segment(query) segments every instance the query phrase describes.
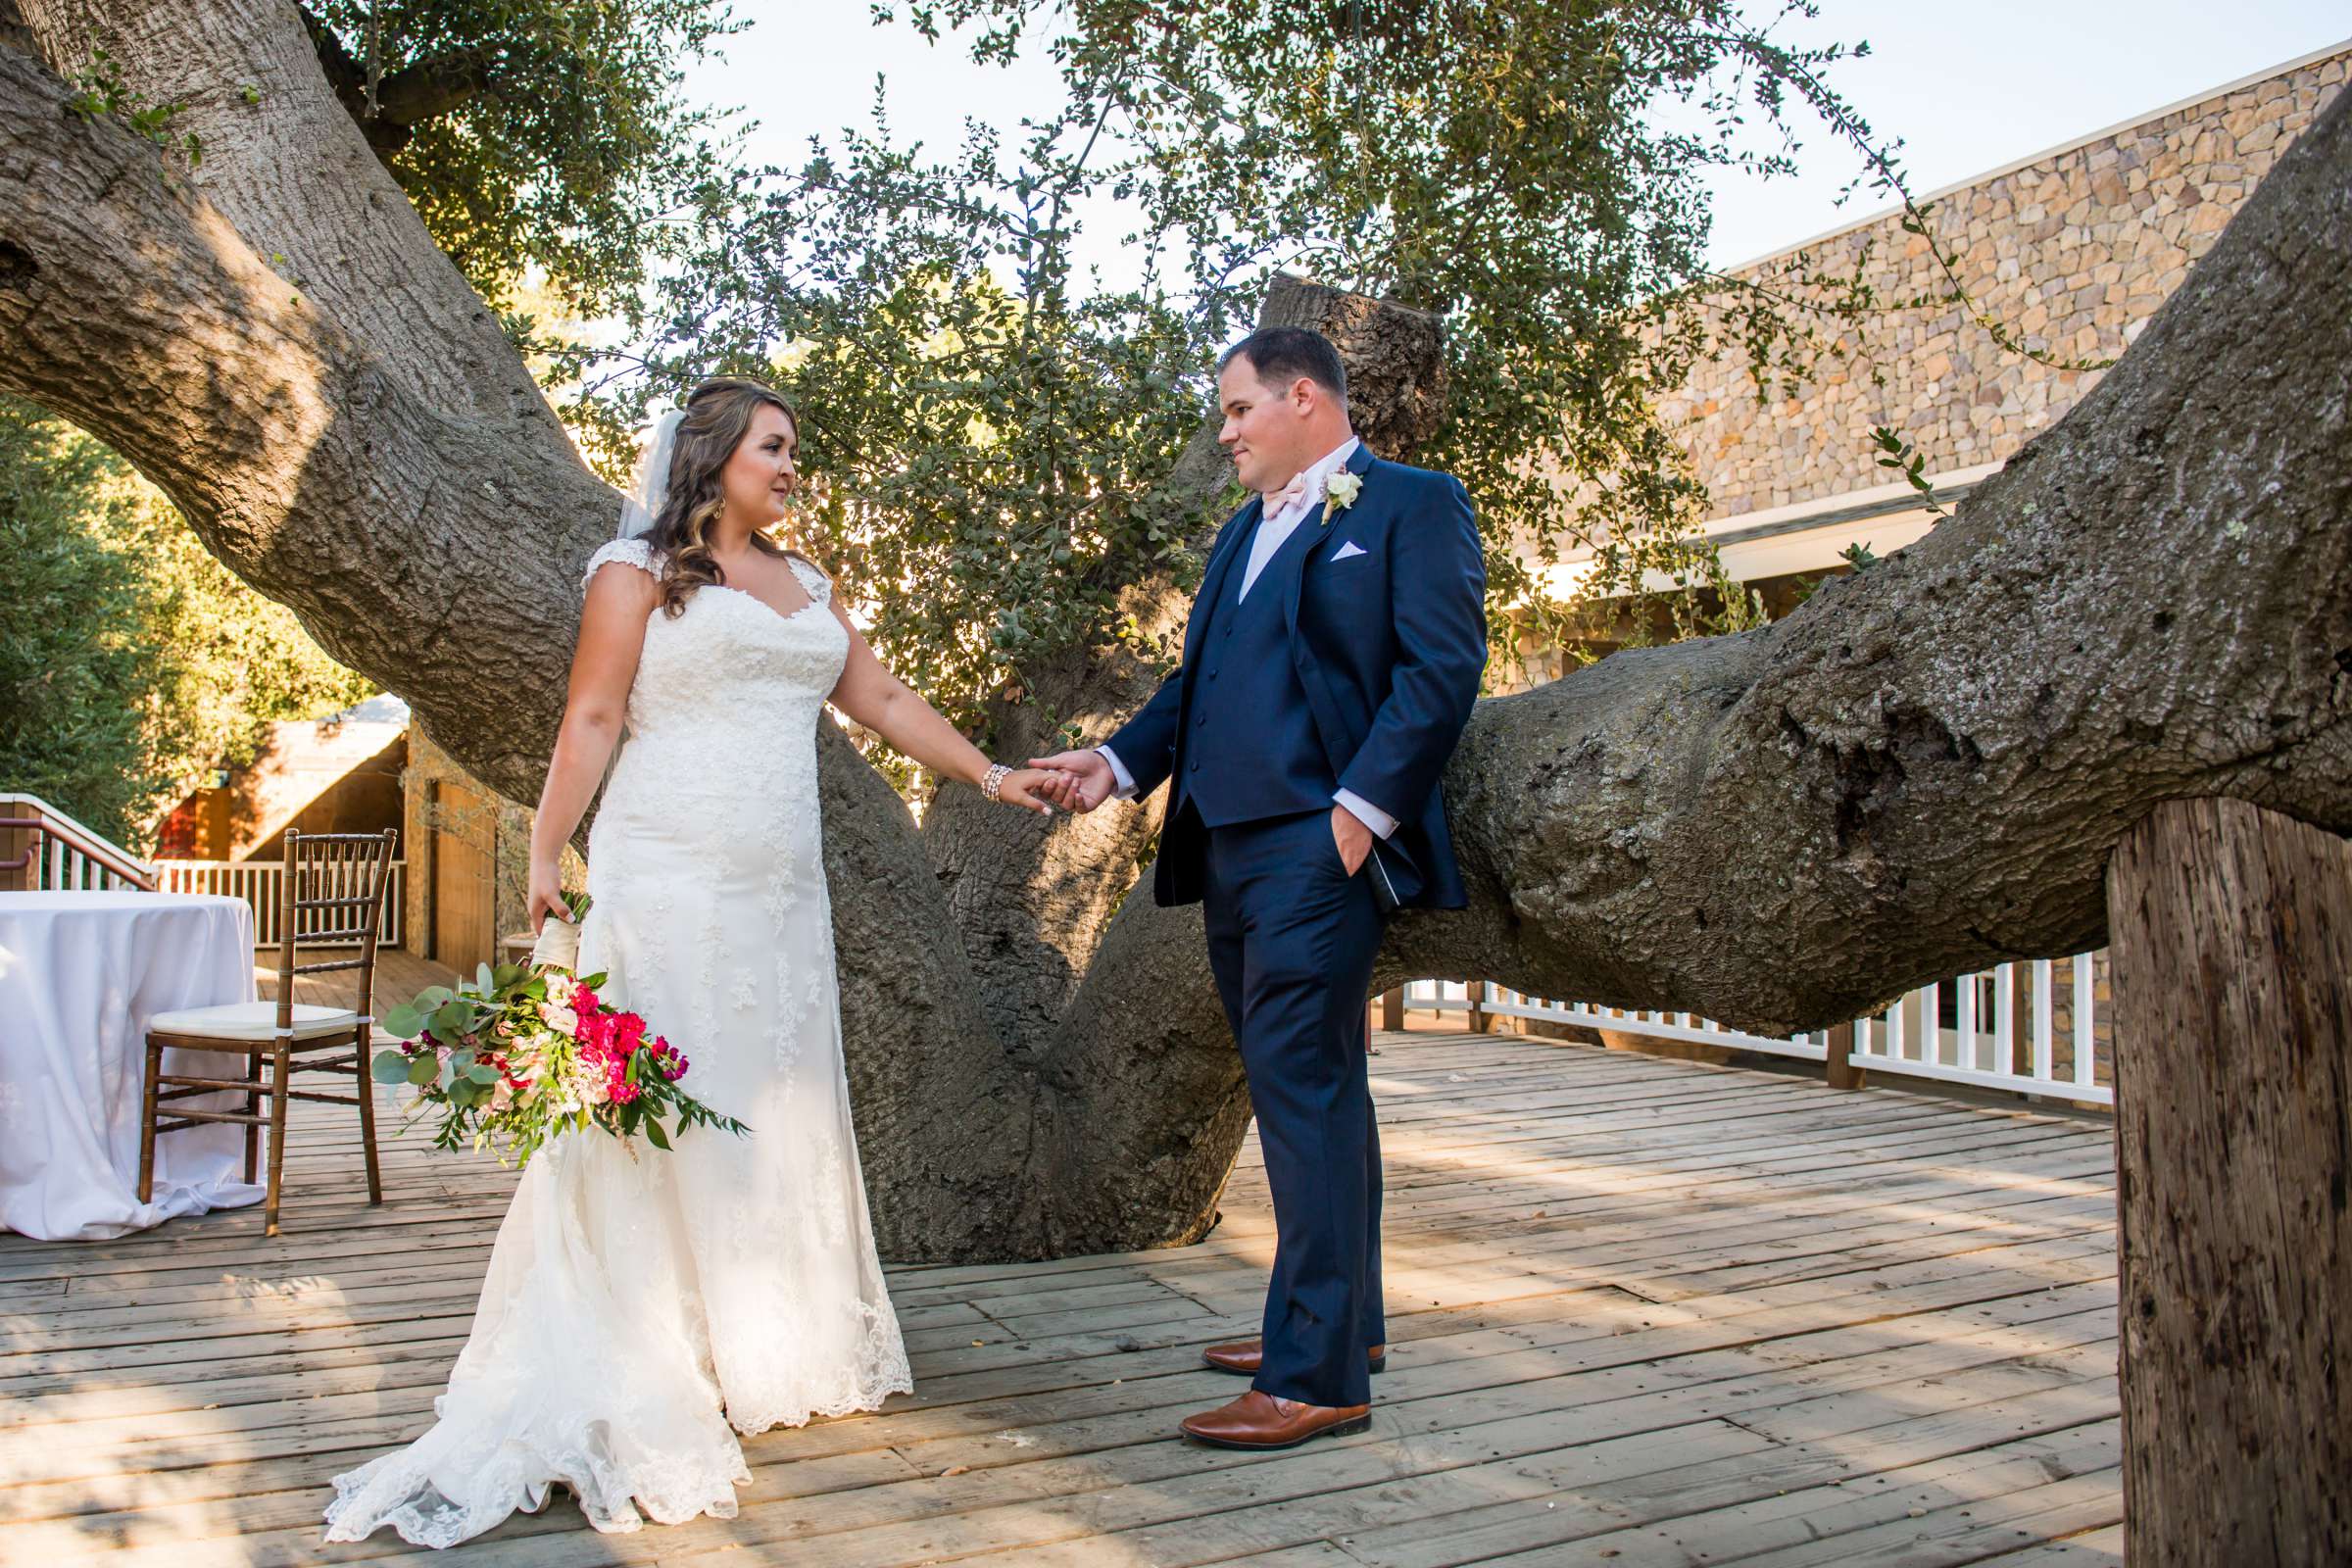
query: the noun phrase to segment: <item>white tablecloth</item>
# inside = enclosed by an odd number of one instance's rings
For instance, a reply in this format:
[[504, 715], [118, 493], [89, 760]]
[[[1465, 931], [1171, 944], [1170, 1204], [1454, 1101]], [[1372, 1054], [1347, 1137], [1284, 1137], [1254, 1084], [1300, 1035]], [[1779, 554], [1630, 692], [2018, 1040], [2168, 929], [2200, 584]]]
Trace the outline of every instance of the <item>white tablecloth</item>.
[[[136, 893], [0, 892], [0, 1227], [46, 1240], [101, 1240], [156, 1225], [172, 1216], [259, 1202], [264, 1189], [242, 1182], [243, 1128], [229, 1123], [170, 1132], [159, 1139], [152, 1203], [136, 1200], [146, 1024], [151, 1015], [176, 1008], [254, 1000], [254, 923], [246, 902], [228, 897]], [[244, 1076], [245, 1056], [168, 1052], [165, 1070], [222, 1077]], [[239, 1095], [194, 1101], [243, 1109]]]

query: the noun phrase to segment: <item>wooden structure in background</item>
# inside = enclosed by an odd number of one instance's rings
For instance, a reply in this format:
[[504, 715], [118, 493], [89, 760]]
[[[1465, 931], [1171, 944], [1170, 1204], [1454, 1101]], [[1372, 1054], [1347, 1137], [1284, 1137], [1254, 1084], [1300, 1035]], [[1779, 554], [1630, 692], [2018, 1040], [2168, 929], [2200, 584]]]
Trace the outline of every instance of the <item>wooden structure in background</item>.
[[[470, 974], [479, 962], [498, 962], [497, 942], [503, 904], [519, 907], [520, 887], [502, 888], [502, 880], [513, 883], [524, 858], [528, 813], [480, 784], [416, 727], [409, 733], [409, 765], [404, 778], [407, 858], [402, 927], [406, 948], [422, 958]], [[520, 918], [514, 907], [503, 911], [512, 924]]]
[[431, 916], [424, 956], [466, 973], [484, 961], [495, 961], [495, 866], [497, 832], [496, 798], [453, 779], [438, 779], [428, 786], [433, 810], [430, 849]]

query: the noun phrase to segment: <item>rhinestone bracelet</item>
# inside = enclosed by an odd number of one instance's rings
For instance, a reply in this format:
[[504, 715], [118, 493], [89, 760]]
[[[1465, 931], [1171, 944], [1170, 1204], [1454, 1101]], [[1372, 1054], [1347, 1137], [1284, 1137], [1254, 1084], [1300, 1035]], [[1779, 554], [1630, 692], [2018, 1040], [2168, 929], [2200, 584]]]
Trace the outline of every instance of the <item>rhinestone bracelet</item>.
[[988, 768], [981, 786], [981, 792], [986, 801], [996, 803], [1000, 801], [1003, 783], [1014, 770], [1008, 765], [1002, 763], [992, 763]]

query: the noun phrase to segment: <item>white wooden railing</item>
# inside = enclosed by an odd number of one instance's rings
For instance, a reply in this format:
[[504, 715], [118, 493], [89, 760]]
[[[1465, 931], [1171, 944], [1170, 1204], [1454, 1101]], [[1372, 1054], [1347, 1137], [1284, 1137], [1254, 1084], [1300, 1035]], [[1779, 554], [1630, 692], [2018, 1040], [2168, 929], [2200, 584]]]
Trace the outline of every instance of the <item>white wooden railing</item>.
[[0, 792], [0, 886], [28, 890], [75, 891], [151, 890], [155, 883], [154, 867], [34, 795]]
[[[1490, 1015], [1535, 1018], [1598, 1030], [1794, 1057], [1829, 1065], [1833, 1042], [1845, 1049], [1842, 1066], [2104, 1105], [2113, 1104], [2112, 1081], [2099, 1053], [2100, 1016], [2096, 981], [2104, 953], [2005, 964], [1955, 979], [1955, 1025], [1941, 1024], [1942, 983], [1911, 992], [1881, 1013], [1837, 1029], [1783, 1037], [1754, 1036], [1686, 1012], [1638, 1011], [1532, 998], [1490, 983], [1413, 982], [1402, 989], [1405, 1009], [1469, 1012], [1477, 1025]], [[2068, 1018], [2062, 1028], [2056, 1023], [2060, 986], [2065, 988]]]
[[[282, 940], [283, 861], [228, 861], [186, 859], [168, 859], [155, 862], [160, 892], [219, 894], [242, 898], [254, 908], [257, 946], [274, 947]], [[405, 904], [405, 859], [395, 859], [390, 864], [378, 940], [381, 945], [398, 946], [403, 942], [403, 911]], [[309, 909], [299, 911], [303, 924], [297, 927], [298, 937], [318, 929], [333, 929], [339, 920], [347, 920], [349, 911]], [[311, 890], [306, 876], [306, 896], [333, 896], [340, 893], [364, 891], [364, 887]]]

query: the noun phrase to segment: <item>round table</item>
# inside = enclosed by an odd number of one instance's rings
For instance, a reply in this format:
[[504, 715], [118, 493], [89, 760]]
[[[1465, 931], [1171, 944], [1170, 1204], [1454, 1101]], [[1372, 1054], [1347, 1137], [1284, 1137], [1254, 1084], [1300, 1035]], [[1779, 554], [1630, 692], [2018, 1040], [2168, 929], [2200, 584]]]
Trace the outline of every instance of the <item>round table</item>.
[[[242, 1181], [243, 1129], [233, 1124], [204, 1125], [159, 1138], [152, 1202], [136, 1198], [147, 1019], [170, 1009], [254, 1000], [254, 920], [249, 905], [232, 897], [126, 892], [0, 892], [0, 1227], [45, 1240], [103, 1240], [156, 1225], [172, 1216], [259, 1202], [264, 1189]], [[167, 1054], [166, 1070], [219, 1077], [244, 1077], [246, 1056], [174, 1051]], [[193, 1102], [241, 1108], [241, 1096], [230, 1094]]]

